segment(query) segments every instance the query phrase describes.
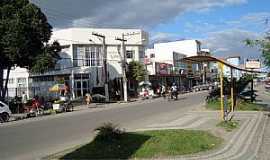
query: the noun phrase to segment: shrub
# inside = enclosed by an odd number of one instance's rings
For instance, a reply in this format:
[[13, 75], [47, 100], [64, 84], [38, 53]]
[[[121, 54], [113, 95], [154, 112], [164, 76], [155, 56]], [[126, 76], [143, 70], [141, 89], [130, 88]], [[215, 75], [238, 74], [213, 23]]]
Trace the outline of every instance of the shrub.
[[110, 122], [106, 123], [105, 123], [101, 126], [95, 129], [95, 131], [98, 131], [96, 138], [103, 141], [109, 142], [113, 141], [118, 140], [120, 139], [124, 132], [125, 131], [119, 128], [118, 129], [118, 125], [116, 125]]

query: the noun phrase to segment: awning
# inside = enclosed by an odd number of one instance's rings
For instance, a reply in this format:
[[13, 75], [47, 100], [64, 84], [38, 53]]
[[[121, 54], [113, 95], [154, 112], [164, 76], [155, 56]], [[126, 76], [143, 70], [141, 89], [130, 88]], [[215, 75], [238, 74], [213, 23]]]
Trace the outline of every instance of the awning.
[[233, 65], [226, 61], [212, 56], [204, 55], [196, 55], [198, 56], [194, 56], [186, 57], [178, 61], [192, 63], [212, 62], [219, 62], [233, 69], [234, 69], [247, 72], [258, 73], [267, 73], [265, 72], [257, 71], [248, 69], [244, 69], [237, 66]]

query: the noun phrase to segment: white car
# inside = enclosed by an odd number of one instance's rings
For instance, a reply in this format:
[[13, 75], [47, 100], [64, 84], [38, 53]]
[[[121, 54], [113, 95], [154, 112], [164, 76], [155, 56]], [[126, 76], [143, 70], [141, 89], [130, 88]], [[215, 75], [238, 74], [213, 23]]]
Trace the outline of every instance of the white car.
[[0, 102], [0, 123], [7, 122], [9, 120], [11, 113], [11, 112], [8, 105], [1, 101]]

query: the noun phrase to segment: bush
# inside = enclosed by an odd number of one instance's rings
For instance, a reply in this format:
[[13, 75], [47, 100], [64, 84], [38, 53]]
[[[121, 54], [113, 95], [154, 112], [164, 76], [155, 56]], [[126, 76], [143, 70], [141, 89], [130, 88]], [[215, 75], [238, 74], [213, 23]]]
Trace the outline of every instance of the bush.
[[118, 128], [118, 125], [113, 124], [110, 122], [106, 123], [105, 123], [101, 126], [95, 129], [95, 131], [98, 131], [96, 138], [97, 139], [108, 142], [116, 141], [120, 139], [124, 132], [124, 131]]

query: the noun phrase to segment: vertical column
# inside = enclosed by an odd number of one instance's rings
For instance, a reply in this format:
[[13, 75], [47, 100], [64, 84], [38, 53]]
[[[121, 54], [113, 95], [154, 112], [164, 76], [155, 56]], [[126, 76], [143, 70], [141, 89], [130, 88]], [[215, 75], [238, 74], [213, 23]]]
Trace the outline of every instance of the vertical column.
[[223, 73], [224, 65], [223, 64], [219, 62], [219, 66], [220, 72], [219, 77], [220, 75], [220, 101], [221, 113], [221, 117], [224, 121], [225, 120], [224, 113], [224, 101], [223, 97], [224, 99], [223, 90]]
[[231, 76], [231, 112], [235, 111], [234, 110], [234, 81], [233, 74], [233, 70], [234, 69], [230, 68]]
[[126, 54], [124, 42], [125, 42], [124, 38], [124, 34], [122, 34], [122, 41], [121, 45], [122, 47], [123, 63], [123, 74], [122, 72], [123, 76], [123, 83], [124, 97], [124, 101], [127, 102], [127, 85], [126, 70]]

